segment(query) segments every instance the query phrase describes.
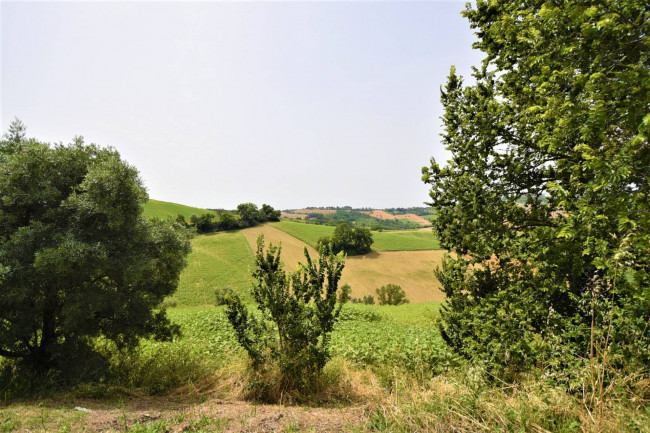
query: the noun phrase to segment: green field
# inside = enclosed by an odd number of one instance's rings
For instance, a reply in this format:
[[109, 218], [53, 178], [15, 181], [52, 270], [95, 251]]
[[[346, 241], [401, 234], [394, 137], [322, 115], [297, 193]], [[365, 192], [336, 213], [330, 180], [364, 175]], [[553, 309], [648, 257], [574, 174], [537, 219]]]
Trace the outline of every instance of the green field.
[[192, 306], [214, 304], [214, 288], [219, 287], [230, 287], [241, 293], [247, 293], [252, 280], [249, 269], [253, 264], [253, 254], [247, 241], [240, 231], [231, 231], [205, 235], [198, 235], [192, 241], [193, 250], [188, 259], [188, 264], [181, 274], [179, 287], [173, 297], [179, 305]]
[[[438, 363], [440, 368], [447, 364], [448, 358], [452, 356], [442, 341], [435, 325], [440, 303], [433, 302], [398, 306], [373, 306], [354, 304], [345, 305], [339, 323], [335, 326], [331, 341], [332, 355], [352, 362], [358, 365], [385, 368], [397, 367], [415, 373], [422, 367]], [[225, 315], [223, 307], [202, 307], [182, 308], [169, 309], [170, 319], [181, 326], [183, 338], [175, 344], [182, 346], [188, 344], [201, 350], [204, 354], [217, 358], [226, 356], [233, 351], [240, 351], [236, 336]], [[163, 344], [150, 341], [145, 343], [145, 347], [169, 347]]]
[[199, 216], [206, 213], [212, 213], [216, 215], [214, 211], [182, 205], [180, 204], [149, 199], [143, 206], [145, 215], [147, 216], [161, 219], [165, 219], [169, 217], [176, 218], [177, 215], [183, 215], [187, 220], [192, 214]]
[[317, 242], [321, 237], [330, 236], [333, 234], [335, 227], [322, 225], [310, 224], [300, 222], [286, 221], [284, 220], [276, 223], [271, 223], [271, 225], [304, 242], [313, 247], [316, 247]]
[[[439, 243], [431, 230], [423, 231], [407, 230], [409, 231], [398, 231], [372, 232], [374, 242], [371, 248], [376, 251], [404, 251], [425, 250], [440, 249]], [[314, 247], [316, 246], [318, 239], [324, 236], [330, 236], [333, 234], [335, 227], [319, 225], [290, 221], [282, 221], [277, 223], [272, 223], [273, 226], [293, 236]]]

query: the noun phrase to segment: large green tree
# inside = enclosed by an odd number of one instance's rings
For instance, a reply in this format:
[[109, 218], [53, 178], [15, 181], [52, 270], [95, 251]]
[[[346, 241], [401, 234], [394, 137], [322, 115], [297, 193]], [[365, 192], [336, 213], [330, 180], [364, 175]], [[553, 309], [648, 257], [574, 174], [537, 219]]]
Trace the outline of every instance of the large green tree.
[[570, 360], [610, 357], [611, 364], [632, 361], [650, 367], [650, 326], [650, 214], [649, 201], [650, 147], [650, 4], [644, 0], [562, 1], [478, 1], [464, 12], [479, 40], [474, 45], [485, 53], [484, 61], [474, 72], [474, 83], [466, 86], [453, 69], [442, 92], [444, 132], [441, 140], [453, 156], [443, 167], [432, 159], [430, 167], [423, 169], [423, 180], [431, 186], [431, 205], [439, 210], [434, 226], [443, 246], [452, 252], [437, 273], [447, 297], [441, 329], [447, 342], [460, 353], [490, 365], [516, 369], [536, 364], [552, 369]]
[[116, 151], [86, 144], [79, 138], [69, 145], [51, 145], [25, 138], [23, 125], [15, 121], [0, 145], [0, 355], [42, 371], [53, 369], [81, 375], [98, 353], [94, 351], [96, 336], [111, 341], [121, 348], [134, 347], [141, 336], [168, 338], [176, 331], [159, 307], [161, 300], [175, 290], [190, 247], [188, 233], [172, 221], [149, 220], [142, 215], [142, 205], [147, 199], [147, 194], [135, 168], [122, 161]]

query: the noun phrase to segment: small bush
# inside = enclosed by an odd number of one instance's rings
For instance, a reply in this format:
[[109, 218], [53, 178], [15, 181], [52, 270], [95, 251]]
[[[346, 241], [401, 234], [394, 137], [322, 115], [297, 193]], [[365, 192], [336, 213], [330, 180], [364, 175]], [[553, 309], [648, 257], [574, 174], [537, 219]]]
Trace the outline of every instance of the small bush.
[[379, 305], [400, 305], [405, 304], [410, 302], [406, 297], [406, 294], [402, 288], [398, 285], [393, 284], [389, 284], [376, 289]]
[[175, 308], [177, 305], [177, 300], [174, 298], [168, 298], [164, 300], [163, 301], [160, 306], [161, 309]]
[[362, 298], [351, 298], [351, 302], [354, 303], [360, 304], [373, 305], [375, 304], [375, 300], [373, 296], [371, 295], [366, 295]]
[[236, 332], [239, 343], [246, 351], [251, 359], [254, 372], [250, 385], [253, 397], [271, 402], [286, 398], [291, 399], [318, 389], [320, 373], [330, 357], [329, 349], [330, 335], [341, 311], [343, 296], [337, 297], [339, 279], [344, 266], [343, 254], [333, 255], [330, 250], [321, 249], [317, 260], [313, 262], [305, 248], [306, 264], [301, 264], [298, 271], [292, 274], [285, 273], [280, 257], [281, 249], [272, 245], [265, 251], [263, 234], [257, 241], [256, 265], [252, 275], [256, 281], [252, 292], [260, 314], [251, 314], [241, 300], [233, 291], [229, 291], [226, 297], [228, 319]]
[[215, 305], [218, 306], [224, 305], [226, 304], [226, 300], [227, 294], [228, 293], [233, 289], [229, 287], [222, 288], [220, 287], [216, 287], [214, 291], [215, 297]]

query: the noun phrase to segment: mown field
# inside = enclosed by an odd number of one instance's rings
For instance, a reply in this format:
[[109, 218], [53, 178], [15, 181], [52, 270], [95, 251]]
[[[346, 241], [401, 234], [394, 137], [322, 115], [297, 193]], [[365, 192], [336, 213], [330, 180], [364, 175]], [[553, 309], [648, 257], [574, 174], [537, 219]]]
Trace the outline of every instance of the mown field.
[[250, 268], [253, 264], [253, 253], [241, 230], [203, 235], [197, 235], [192, 241], [193, 250], [188, 259], [188, 264], [181, 274], [179, 287], [176, 293], [172, 298], [178, 305], [192, 306], [210, 304], [214, 303], [214, 289], [229, 287], [241, 293], [247, 293], [251, 283]]
[[150, 199], [144, 205], [144, 212], [147, 216], [161, 219], [165, 219], [169, 217], [174, 218], [178, 215], [182, 215], [188, 220], [192, 214], [199, 216], [208, 213], [216, 214], [214, 211], [168, 202]]
[[[431, 229], [427, 228], [419, 230], [372, 232], [374, 242], [371, 248], [376, 251], [407, 251], [430, 250], [440, 249], [439, 243]], [[280, 221], [282, 222], [272, 223], [273, 226], [293, 236], [314, 247], [322, 236], [330, 236], [333, 234], [335, 227], [304, 223], [293, 221]]]

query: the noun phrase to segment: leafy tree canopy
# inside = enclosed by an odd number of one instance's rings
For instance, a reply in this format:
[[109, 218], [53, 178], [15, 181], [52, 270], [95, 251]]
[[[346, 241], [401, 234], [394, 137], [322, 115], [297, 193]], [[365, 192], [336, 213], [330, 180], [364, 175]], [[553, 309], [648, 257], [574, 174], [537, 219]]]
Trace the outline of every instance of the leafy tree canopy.
[[409, 303], [409, 301], [406, 297], [405, 291], [399, 285], [391, 284], [387, 284], [389, 285], [382, 286], [376, 290], [379, 305], [400, 305]]
[[434, 226], [442, 245], [455, 253], [447, 258], [438, 274], [448, 301], [443, 311], [443, 334], [448, 343], [464, 355], [503, 367], [515, 368], [545, 362], [556, 368], [572, 356], [578, 359], [594, 354], [594, 340], [603, 342], [603, 352], [650, 366], [647, 348], [650, 337], [650, 217], [649, 200], [650, 146], [650, 4], [644, 0], [569, 1], [563, 2], [527, 1], [516, 2], [479, 0], [464, 12], [479, 39], [474, 46], [486, 53], [482, 65], [474, 71], [475, 84], [466, 86], [453, 69], [442, 92], [444, 132], [441, 140], [453, 156], [444, 167], [432, 159], [430, 167], [423, 169], [423, 180], [431, 186], [431, 205], [439, 211]]
[[0, 144], [0, 341], [0, 355], [17, 360], [39, 371], [55, 369], [79, 376], [96, 356], [93, 338], [102, 336], [120, 348], [134, 347], [141, 336], [168, 338], [178, 330], [170, 324], [164, 312], [156, 309], [164, 298], [175, 290], [190, 247], [189, 234], [173, 221], [148, 220], [142, 216], [142, 205], [148, 196], [135, 168], [122, 161], [117, 151], [86, 144], [78, 137], [69, 145], [51, 145], [25, 138], [23, 124], [16, 120]]
[[369, 252], [373, 242], [372, 235], [369, 229], [364, 227], [353, 227], [347, 223], [341, 223], [336, 228], [331, 237], [323, 237], [318, 241], [319, 246], [331, 247], [332, 251], [337, 253], [342, 251], [351, 255], [364, 254]]

